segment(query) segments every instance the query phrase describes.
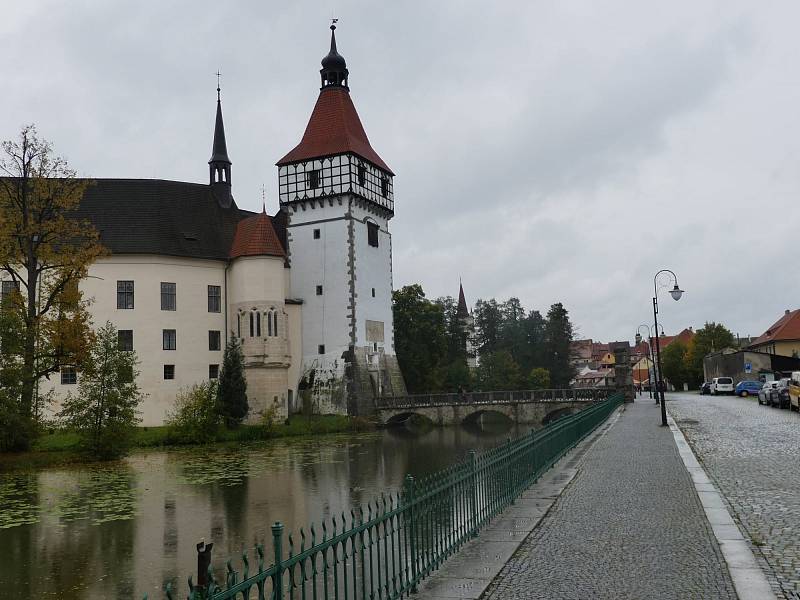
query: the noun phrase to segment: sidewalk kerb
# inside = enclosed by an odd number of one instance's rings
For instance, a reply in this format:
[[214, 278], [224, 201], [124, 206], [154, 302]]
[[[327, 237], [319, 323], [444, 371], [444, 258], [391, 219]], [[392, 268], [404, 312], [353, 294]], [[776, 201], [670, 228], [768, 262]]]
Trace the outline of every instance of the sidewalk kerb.
[[726, 563], [737, 594], [740, 600], [763, 600], [776, 598], [774, 593], [764, 573], [757, 563], [750, 547], [728, 511], [722, 497], [701, 466], [684, 435], [672, 417], [668, 413], [668, 422], [682, 460], [691, 477], [697, 494]]

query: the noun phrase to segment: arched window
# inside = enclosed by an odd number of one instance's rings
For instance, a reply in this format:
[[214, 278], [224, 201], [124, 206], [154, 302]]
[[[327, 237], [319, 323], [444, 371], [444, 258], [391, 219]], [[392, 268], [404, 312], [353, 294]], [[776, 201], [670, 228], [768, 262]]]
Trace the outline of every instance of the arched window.
[[274, 335], [272, 315], [272, 311], [271, 311], [267, 313], [266, 312], [267, 322], [267, 333], [270, 338]]
[[261, 314], [260, 312], [256, 312], [256, 337], [261, 337]]
[[278, 322], [278, 315], [277, 311], [273, 311], [272, 313], [272, 317], [274, 326], [274, 334], [276, 337], [279, 335]]
[[250, 337], [254, 337], [254, 331], [255, 333], [254, 324], [254, 316], [253, 312], [249, 312], [249, 329]]
[[242, 317], [241, 313], [237, 313], [237, 337], [240, 338], [242, 337], [241, 326], [241, 317]]

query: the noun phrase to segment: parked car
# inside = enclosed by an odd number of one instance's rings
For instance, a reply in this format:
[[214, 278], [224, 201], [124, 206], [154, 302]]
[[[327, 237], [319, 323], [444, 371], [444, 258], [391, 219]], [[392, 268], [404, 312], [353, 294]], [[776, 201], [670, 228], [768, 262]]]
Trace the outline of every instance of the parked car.
[[737, 396], [746, 397], [750, 395], [758, 395], [758, 394], [762, 387], [762, 383], [758, 381], [744, 380], [736, 384], [734, 392]]
[[771, 381], [769, 382], [765, 382], [762, 387], [758, 394], [758, 403], [761, 405], [771, 405], [771, 393], [774, 387], [777, 386], [778, 381]]
[[711, 394], [715, 395], [727, 393], [733, 393], [734, 391], [733, 379], [729, 377], [719, 377], [712, 379], [711, 388]]
[[794, 371], [792, 374], [788, 387], [790, 401], [789, 410], [796, 410], [800, 413], [800, 371]]
[[704, 382], [701, 386], [700, 390], [700, 394], [703, 395], [710, 395], [711, 393], [711, 382]]
[[790, 407], [789, 388], [788, 390], [790, 378], [782, 378], [776, 382], [774, 387], [770, 390], [770, 405], [777, 408], [786, 408]]

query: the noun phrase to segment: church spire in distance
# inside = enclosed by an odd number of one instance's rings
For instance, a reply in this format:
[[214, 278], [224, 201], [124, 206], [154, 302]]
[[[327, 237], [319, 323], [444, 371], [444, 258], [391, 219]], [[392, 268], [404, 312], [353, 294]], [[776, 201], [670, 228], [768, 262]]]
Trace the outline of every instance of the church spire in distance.
[[332, 19], [331, 30], [331, 40], [329, 53], [322, 59], [321, 63], [322, 69], [320, 70], [321, 80], [321, 88], [332, 87], [342, 87], [349, 89], [347, 83], [348, 71], [344, 57], [339, 54], [337, 48], [335, 34], [337, 19]]
[[217, 99], [216, 116], [211, 158], [208, 162], [209, 170], [210, 184], [219, 203], [225, 207], [229, 207], [232, 201], [231, 188], [231, 162], [228, 156], [221, 105], [220, 86], [219, 79], [221, 74], [217, 71]]

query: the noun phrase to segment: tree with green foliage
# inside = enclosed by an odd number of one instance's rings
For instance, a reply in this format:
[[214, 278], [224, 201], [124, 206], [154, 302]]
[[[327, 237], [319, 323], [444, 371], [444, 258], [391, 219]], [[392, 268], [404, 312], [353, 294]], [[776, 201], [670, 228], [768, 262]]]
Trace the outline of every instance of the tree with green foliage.
[[540, 367], [535, 367], [530, 372], [527, 381], [529, 389], [535, 390], [542, 389], [546, 389], [550, 388], [550, 374], [547, 369]]
[[90, 181], [78, 178], [63, 159], [54, 155], [51, 145], [38, 137], [35, 127], [31, 125], [22, 128], [18, 140], [3, 142], [0, 157], [0, 272], [16, 289], [3, 309], [17, 314], [15, 336], [19, 342], [5, 354], [4, 364], [16, 363], [13, 369], [19, 379], [5, 394], [13, 394], [9, 401], [16, 409], [14, 436], [9, 449], [27, 449], [35, 435], [41, 408], [37, 391], [40, 379], [58, 371], [63, 366], [79, 366], [87, 354], [91, 341], [89, 316], [78, 288], [79, 281], [86, 276], [89, 265], [103, 253], [98, 233], [88, 221], [75, 218], [74, 213]]
[[519, 367], [514, 360], [510, 352], [506, 350], [499, 350], [482, 356], [477, 370], [476, 377], [481, 391], [515, 390], [520, 388], [523, 381]]
[[82, 362], [77, 395], [68, 394], [58, 415], [70, 427], [81, 435], [83, 448], [97, 458], [103, 460], [114, 459], [124, 455], [129, 450], [136, 425], [139, 421], [138, 406], [143, 398], [136, 382], [139, 373], [136, 369], [137, 359], [135, 352], [120, 350], [117, 329], [108, 321], [97, 333], [86, 359]]
[[479, 355], [488, 355], [500, 349], [501, 332], [503, 327], [503, 315], [500, 307], [494, 298], [487, 301], [480, 299], [476, 303], [475, 309], [473, 314], [476, 328], [476, 342]]
[[575, 375], [574, 368], [570, 362], [570, 345], [573, 339], [573, 327], [566, 310], [561, 303], [554, 303], [547, 313], [544, 335], [545, 358], [553, 387], [567, 387]]
[[442, 389], [448, 353], [448, 341], [446, 335], [446, 324], [443, 306], [426, 298], [422, 287], [418, 283], [393, 291], [392, 300], [395, 335], [395, 350], [409, 393], [420, 393], [438, 391]]
[[199, 444], [211, 442], [216, 439], [223, 418], [219, 411], [218, 394], [218, 384], [214, 381], [207, 381], [192, 386], [186, 389], [180, 390], [176, 397], [173, 409], [167, 416], [166, 422], [169, 429], [169, 437], [175, 442], [187, 444]]
[[249, 410], [247, 395], [247, 386], [244, 369], [244, 356], [237, 338], [231, 335], [224, 352], [222, 368], [219, 379], [219, 383], [216, 387], [218, 413], [227, 427], [232, 428], [238, 427], [247, 415]]
[[663, 370], [663, 377], [677, 389], [683, 389], [683, 384], [689, 382], [689, 375], [685, 359], [688, 351], [688, 346], [679, 340], [674, 340], [665, 348], [661, 352], [661, 362]]
[[715, 322], [706, 322], [703, 328], [696, 331], [688, 346], [684, 360], [687, 380], [694, 388], [703, 382], [703, 358], [709, 353], [735, 347], [736, 343], [733, 333], [723, 325]]

